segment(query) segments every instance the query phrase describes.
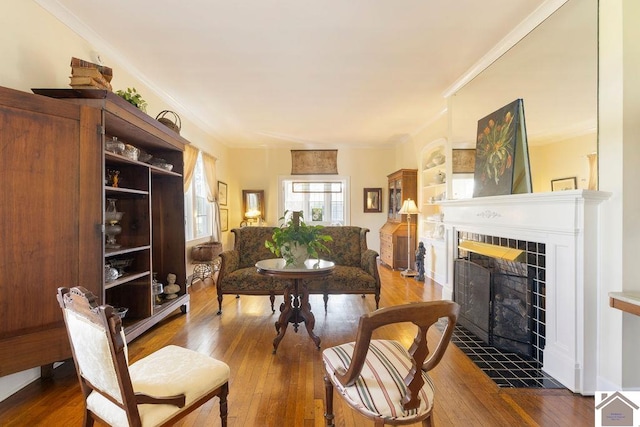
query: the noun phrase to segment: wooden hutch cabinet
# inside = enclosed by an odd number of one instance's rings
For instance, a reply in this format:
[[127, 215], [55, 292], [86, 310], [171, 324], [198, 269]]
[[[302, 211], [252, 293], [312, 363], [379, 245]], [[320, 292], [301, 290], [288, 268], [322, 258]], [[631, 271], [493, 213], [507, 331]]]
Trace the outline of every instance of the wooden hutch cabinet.
[[[112, 93], [104, 90], [34, 89], [35, 95], [0, 87], [0, 161], [3, 193], [0, 205], [0, 236], [3, 240], [0, 252], [0, 314], [0, 376], [66, 359], [71, 356], [60, 309], [55, 297], [57, 287], [82, 285], [98, 296], [99, 302], [129, 308], [123, 322], [128, 342], [179, 309], [184, 312], [188, 311], [189, 296], [186, 290], [186, 265], [183, 190], [183, 148], [189, 141]], [[172, 170], [142, 162], [133, 157], [106, 151], [105, 144], [113, 136], [173, 165]], [[152, 288], [153, 272], [164, 285], [169, 272], [175, 274], [180, 290], [174, 299], [155, 299]], [[115, 244], [105, 245], [107, 199], [113, 199], [118, 212], [123, 212]], [[120, 266], [118, 277], [106, 277], [108, 264]], [[107, 174], [118, 171], [117, 183], [107, 179]]]
[[388, 214], [387, 221], [384, 226], [380, 229], [380, 258], [382, 263], [393, 269], [407, 269], [407, 256], [408, 244], [407, 239], [411, 236], [411, 252], [410, 256], [412, 260], [415, 258], [416, 236], [416, 221], [412, 219], [410, 231], [408, 228], [406, 215], [399, 213], [405, 199], [411, 198], [415, 201], [417, 197], [417, 169], [402, 169], [388, 175]]

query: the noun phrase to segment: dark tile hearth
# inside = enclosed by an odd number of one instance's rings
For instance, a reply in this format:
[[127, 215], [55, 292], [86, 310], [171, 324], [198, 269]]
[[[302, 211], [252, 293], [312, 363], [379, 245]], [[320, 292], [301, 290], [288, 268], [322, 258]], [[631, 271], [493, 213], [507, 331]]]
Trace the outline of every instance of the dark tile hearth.
[[564, 386], [541, 370], [542, 365], [533, 359], [516, 354], [502, 351], [486, 344], [479, 338], [461, 326], [456, 327], [451, 341], [500, 387], [505, 388], [540, 388], [553, 389], [564, 388]]

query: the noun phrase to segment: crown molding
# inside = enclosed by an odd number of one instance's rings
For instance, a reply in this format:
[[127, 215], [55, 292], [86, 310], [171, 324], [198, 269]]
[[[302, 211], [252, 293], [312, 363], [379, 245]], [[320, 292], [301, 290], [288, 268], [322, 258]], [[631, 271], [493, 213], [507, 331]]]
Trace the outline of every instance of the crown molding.
[[448, 98], [453, 95], [487, 68], [538, 26], [569, 0], [547, 0], [535, 10], [510, 32], [478, 61], [471, 67], [443, 93], [443, 98]]

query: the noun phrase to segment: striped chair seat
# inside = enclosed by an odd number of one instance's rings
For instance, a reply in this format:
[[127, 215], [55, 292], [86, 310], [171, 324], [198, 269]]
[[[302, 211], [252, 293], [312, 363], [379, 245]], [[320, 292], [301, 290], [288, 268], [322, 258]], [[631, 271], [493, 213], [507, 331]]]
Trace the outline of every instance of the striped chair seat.
[[336, 388], [350, 406], [367, 416], [374, 418], [380, 417], [388, 421], [400, 421], [404, 423], [411, 423], [413, 419], [420, 420], [420, 416], [432, 410], [434, 395], [434, 385], [426, 372], [422, 372], [425, 383], [420, 392], [420, 407], [410, 410], [404, 410], [401, 401], [406, 394], [407, 388], [404, 381], [412, 365], [412, 359], [408, 352], [399, 342], [390, 340], [372, 340], [360, 375], [353, 386], [342, 386], [335, 378], [335, 370], [344, 371], [349, 367], [355, 346], [355, 342], [348, 343], [323, 350], [323, 359], [327, 372], [332, 374]]
[[[403, 425], [421, 422], [423, 427], [433, 427], [434, 385], [427, 373], [440, 362], [449, 344], [459, 313], [460, 306], [453, 301], [439, 300], [386, 307], [360, 317], [355, 342], [339, 345], [323, 351], [325, 394], [325, 420], [328, 427], [334, 426], [333, 397], [335, 388], [350, 407], [364, 416], [373, 420], [376, 427], [387, 425]], [[397, 341], [391, 340], [373, 339], [373, 333], [377, 328], [400, 323], [412, 323], [416, 328], [416, 333], [410, 348], [406, 349]], [[429, 345], [427, 333], [441, 319], [446, 320], [446, 326], [435, 345]]]

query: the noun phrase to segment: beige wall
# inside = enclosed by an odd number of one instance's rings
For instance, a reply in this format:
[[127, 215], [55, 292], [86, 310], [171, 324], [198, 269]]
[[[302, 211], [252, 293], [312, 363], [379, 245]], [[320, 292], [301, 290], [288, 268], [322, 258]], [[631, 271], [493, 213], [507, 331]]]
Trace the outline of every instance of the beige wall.
[[[237, 227], [242, 219], [242, 189], [265, 190], [265, 222], [270, 225], [276, 225], [283, 212], [278, 212], [278, 183], [279, 177], [291, 176], [291, 149], [230, 149], [229, 154], [229, 167], [234, 173], [230, 174], [228, 183], [230, 228]], [[350, 177], [350, 224], [369, 228], [368, 243], [369, 247], [378, 250], [379, 246], [378, 230], [386, 220], [386, 203], [381, 213], [363, 213], [363, 188], [383, 188], [383, 200], [386, 200], [387, 175], [396, 170], [394, 165], [395, 149], [379, 149], [363, 148], [361, 149], [339, 149], [337, 159], [338, 175]], [[227, 248], [233, 244], [231, 233], [225, 233], [224, 242]], [[417, 167], [412, 164], [406, 167]]]
[[572, 177], [576, 177], [578, 189], [588, 189], [589, 177], [589, 166], [587, 155], [593, 152], [591, 147], [597, 146], [597, 135], [593, 133], [572, 138], [556, 143], [539, 146], [529, 147], [529, 151], [532, 174], [533, 192], [544, 192], [551, 191], [551, 180]]
[[[0, 85], [22, 91], [31, 92], [31, 88], [69, 88], [70, 63], [72, 56], [92, 61], [94, 56], [94, 48], [72, 31], [31, 0], [4, 0], [0, 21]], [[160, 111], [171, 108], [161, 97], [139, 79], [133, 76], [114, 58], [102, 55], [103, 64], [113, 68], [114, 74], [112, 83], [114, 90], [136, 87], [148, 104], [147, 113], [154, 118]], [[219, 158], [226, 156], [226, 147], [220, 144], [187, 118], [183, 117], [181, 134], [194, 145]]]

